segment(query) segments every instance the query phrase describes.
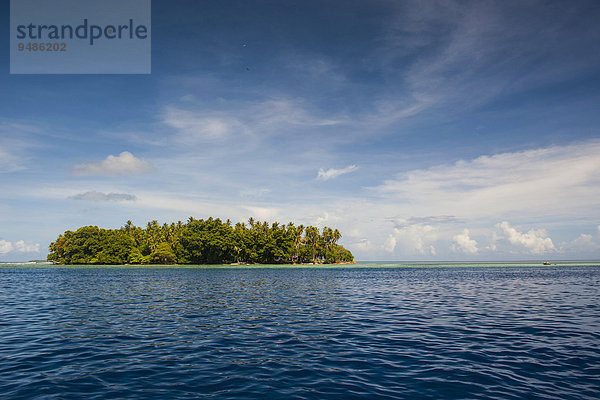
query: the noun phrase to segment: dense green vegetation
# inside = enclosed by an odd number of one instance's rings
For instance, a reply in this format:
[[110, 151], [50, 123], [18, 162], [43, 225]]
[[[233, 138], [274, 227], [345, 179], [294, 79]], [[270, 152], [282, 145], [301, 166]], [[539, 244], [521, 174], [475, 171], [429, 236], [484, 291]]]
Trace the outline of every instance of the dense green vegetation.
[[315, 227], [296, 226], [292, 223], [286, 224], [259, 222], [250, 217], [248, 224], [238, 222], [234, 227], [228, 219], [225, 223], [219, 219], [208, 218], [207, 220], [190, 218], [185, 224], [181, 222], [161, 225], [156, 221], [149, 222], [144, 229], [134, 226], [129, 220], [121, 229], [102, 229], [95, 226], [82, 227], [74, 231], [67, 231], [60, 235], [49, 247], [48, 261], [64, 264], [213, 264], [236, 263], [258, 263], [263, 264], [286, 263], [333, 263], [353, 261], [353, 254], [336, 242], [342, 237], [339, 231], [326, 227], [320, 231]]

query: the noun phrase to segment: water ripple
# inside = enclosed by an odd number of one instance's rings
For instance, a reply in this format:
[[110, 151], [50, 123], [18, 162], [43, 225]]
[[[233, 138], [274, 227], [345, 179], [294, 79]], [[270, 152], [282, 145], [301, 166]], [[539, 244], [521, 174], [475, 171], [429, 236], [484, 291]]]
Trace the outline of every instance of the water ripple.
[[595, 399], [600, 397], [600, 266], [553, 268], [425, 268], [321, 269], [204, 269], [0, 268], [0, 389], [4, 398], [91, 399], [135, 398], [293, 398], [308, 399], [338, 397], [349, 398]]

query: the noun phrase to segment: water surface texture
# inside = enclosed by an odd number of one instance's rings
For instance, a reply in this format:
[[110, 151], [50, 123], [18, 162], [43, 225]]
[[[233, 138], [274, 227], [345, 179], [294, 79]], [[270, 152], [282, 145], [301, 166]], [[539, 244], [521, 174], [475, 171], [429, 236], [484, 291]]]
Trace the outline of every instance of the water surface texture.
[[471, 266], [390, 268], [389, 264], [367, 268], [72, 268], [0, 267], [0, 392], [3, 398], [85, 399], [240, 398], [401, 398], [596, 399], [600, 397], [600, 266], [574, 265], [556, 267], [492, 266], [481, 268]]

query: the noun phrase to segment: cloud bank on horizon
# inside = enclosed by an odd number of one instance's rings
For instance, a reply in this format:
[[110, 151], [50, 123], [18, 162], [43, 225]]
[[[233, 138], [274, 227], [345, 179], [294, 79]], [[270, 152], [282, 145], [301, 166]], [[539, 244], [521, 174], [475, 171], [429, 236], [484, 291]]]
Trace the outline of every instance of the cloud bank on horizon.
[[[287, 4], [177, 1], [153, 1], [153, 74], [146, 76], [10, 76], [7, 54], [3, 55], [0, 125], [0, 261], [39, 259], [59, 233], [85, 225], [115, 228], [130, 219], [140, 226], [153, 219], [165, 222], [212, 216], [242, 221], [250, 217], [338, 227], [344, 236], [341, 241], [360, 260], [600, 259], [600, 116], [596, 110], [600, 93], [600, 9], [593, 0], [558, 6], [540, 2], [379, 1]], [[7, 3], [0, 10], [8, 17]]]

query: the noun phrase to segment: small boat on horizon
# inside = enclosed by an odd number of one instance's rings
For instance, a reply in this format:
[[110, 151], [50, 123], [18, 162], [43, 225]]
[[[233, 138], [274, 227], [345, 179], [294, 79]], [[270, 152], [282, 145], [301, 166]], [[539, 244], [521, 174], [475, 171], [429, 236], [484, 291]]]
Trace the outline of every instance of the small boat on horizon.
[[543, 262], [543, 265], [551, 265], [551, 263], [547, 261]]

